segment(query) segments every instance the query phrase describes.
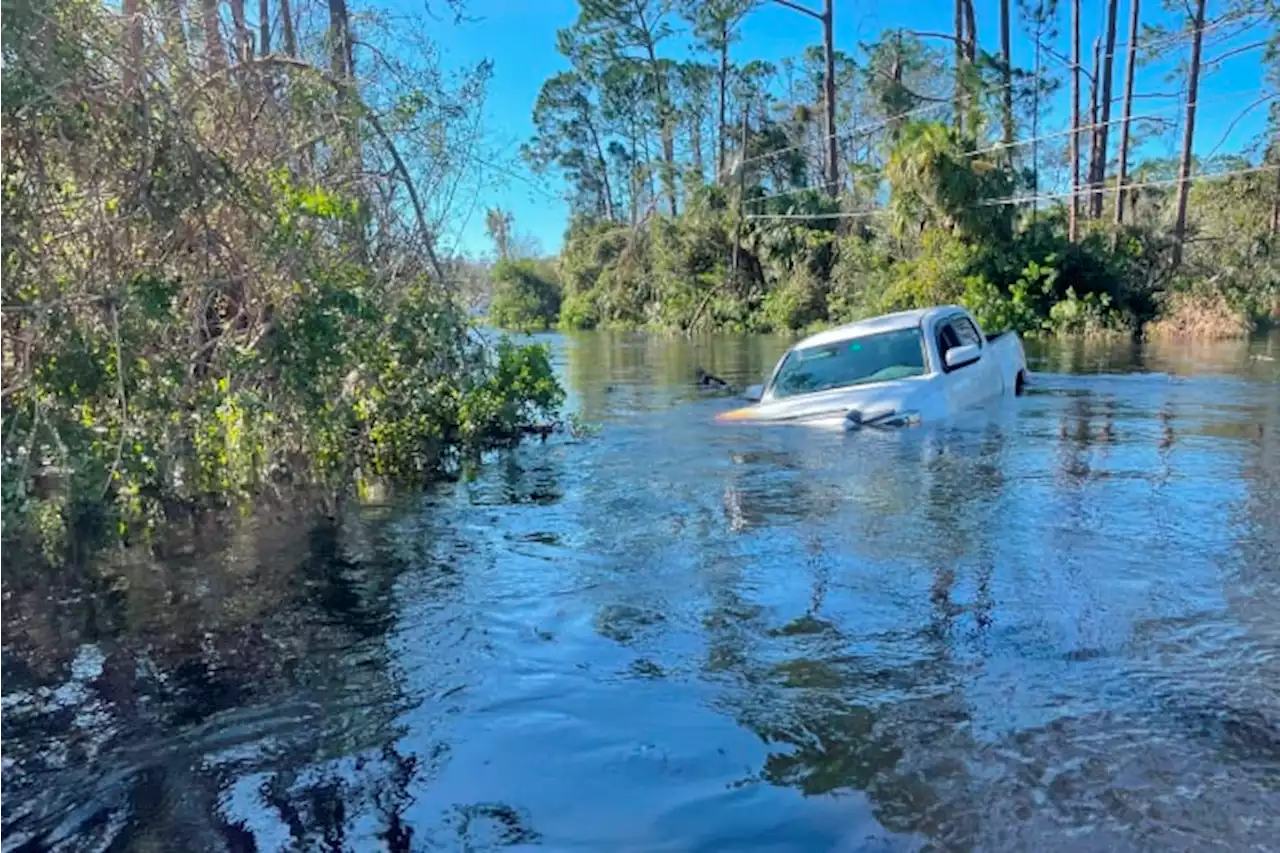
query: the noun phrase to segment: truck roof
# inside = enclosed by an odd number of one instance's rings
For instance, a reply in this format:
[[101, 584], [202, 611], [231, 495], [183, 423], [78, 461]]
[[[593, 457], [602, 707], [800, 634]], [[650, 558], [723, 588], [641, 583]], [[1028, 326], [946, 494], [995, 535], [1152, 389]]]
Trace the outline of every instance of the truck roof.
[[802, 340], [794, 346], [797, 348], [821, 345], [878, 333], [917, 327], [934, 315], [964, 310], [959, 306], [948, 305], [921, 309], [916, 309], [888, 314], [844, 325], [817, 333]]

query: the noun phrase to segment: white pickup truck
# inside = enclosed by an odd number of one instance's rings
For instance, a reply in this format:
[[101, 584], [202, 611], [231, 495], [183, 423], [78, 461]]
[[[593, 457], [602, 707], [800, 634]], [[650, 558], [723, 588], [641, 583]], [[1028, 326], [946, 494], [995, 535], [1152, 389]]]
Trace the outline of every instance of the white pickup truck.
[[943, 306], [886, 315], [825, 331], [800, 341], [781, 358], [765, 386], [749, 387], [746, 396], [756, 404], [720, 414], [717, 421], [785, 422], [853, 429], [871, 426], [900, 426], [947, 417], [961, 409], [978, 406], [1002, 395], [1022, 393], [1027, 377], [1024, 349], [1016, 332], [985, 335], [970, 313], [960, 306]]

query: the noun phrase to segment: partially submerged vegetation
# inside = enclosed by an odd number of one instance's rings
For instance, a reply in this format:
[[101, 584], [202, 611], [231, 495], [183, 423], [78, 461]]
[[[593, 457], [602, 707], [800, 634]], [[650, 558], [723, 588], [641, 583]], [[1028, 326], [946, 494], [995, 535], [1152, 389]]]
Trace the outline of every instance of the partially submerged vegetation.
[[[391, 61], [355, 83], [348, 9], [331, 3], [328, 25], [272, 37], [265, 22], [256, 48], [237, 5], [231, 42], [223, 42], [221, 19], [184, 14], [182, 5], [125, 3], [123, 18], [95, 0], [35, 1], [4, 12], [3, 230], [4, 264], [3, 519], [6, 539], [37, 538], [55, 553], [68, 530], [144, 530], [178, 508], [216, 506], [251, 498], [269, 484], [308, 482], [338, 486], [356, 475], [422, 478], [460, 454], [517, 439], [527, 426], [553, 418], [563, 397], [544, 348], [487, 344], [472, 331], [448, 284], [447, 264], [437, 256], [433, 225], [448, 213], [429, 190], [460, 175], [454, 154], [468, 145], [489, 70], [483, 63], [449, 85], [431, 62]], [[362, 26], [362, 39], [394, 56], [414, 55], [372, 20]]]
[[[577, 23], [559, 34], [558, 47], [573, 68], [546, 81], [533, 115], [536, 134], [526, 151], [534, 166], [564, 176], [575, 216], [558, 259], [559, 315], [545, 297], [535, 322], [574, 328], [643, 327], [663, 329], [798, 330], [897, 309], [954, 301], [964, 303], [989, 327], [1041, 333], [1093, 334], [1155, 332], [1238, 334], [1280, 316], [1280, 57], [1274, 3], [1240, 2], [1213, 19], [1194, 9], [1180, 31], [1134, 25], [1135, 63], [1192, 53], [1197, 59], [1175, 72], [1183, 101], [1132, 117], [1133, 86], [1124, 99], [1123, 119], [1107, 118], [1122, 76], [1109, 49], [1102, 71], [1095, 64], [1076, 132], [1046, 132], [1037, 122], [1062, 80], [1059, 63], [1023, 70], [1010, 64], [1007, 34], [998, 52], [981, 51], [969, 0], [957, 3], [956, 35], [889, 31], [852, 53], [814, 48], [792, 62], [731, 61], [730, 53], [746, 15], [790, 13], [748, 0], [669, 4], [584, 0]], [[1189, 127], [1221, 61], [1265, 47], [1258, 98], [1239, 114], [1272, 105], [1268, 127], [1229, 156], [1197, 156], [1187, 133], [1180, 158], [1137, 158], [1143, 141], [1175, 121]], [[1002, 30], [1020, 24], [1041, 54], [1052, 51], [1062, 13], [1053, 1], [1020, 4], [1016, 22], [1002, 3]], [[665, 58], [672, 33], [683, 27], [716, 63]], [[1086, 173], [1073, 179], [1068, 163], [1087, 159], [1068, 139], [1088, 148]], [[1111, 2], [1108, 44], [1115, 44], [1115, 2]], [[832, 72], [836, 84], [830, 105], [824, 84]], [[955, 56], [932, 45], [952, 39]], [[1211, 307], [1202, 320], [1187, 317]]]

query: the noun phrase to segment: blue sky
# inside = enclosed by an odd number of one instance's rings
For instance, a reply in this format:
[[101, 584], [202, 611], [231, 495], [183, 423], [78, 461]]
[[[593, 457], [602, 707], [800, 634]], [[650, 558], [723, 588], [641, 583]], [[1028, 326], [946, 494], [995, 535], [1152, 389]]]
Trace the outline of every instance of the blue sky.
[[[441, 20], [432, 30], [446, 66], [460, 67], [487, 58], [495, 63], [485, 111], [491, 152], [515, 174], [487, 171], [474, 204], [463, 206], [445, 241], [472, 255], [490, 251], [484, 231], [483, 210], [498, 205], [513, 212], [517, 232], [534, 236], [546, 252], [558, 251], [569, 212], [554, 176], [535, 177], [519, 159], [518, 146], [532, 134], [531, 111], [543, 80], [569, 66], [555, 50], [555, 31], [572, 24], [578, 12], [575, 0], [467, 0], [465, 21]], [[1221, 153], [1239, 149], [1264, 131], [1267, 104], [1259, 105], [1228, 130], [1239, 113], [1263, 94], [1262, 50], [1247, 50], [1222, 62], [1204, 81], [1195, 139], [1197, 152], [1205, 153], [1222, 143]], [[950, 30], [952, 4], [947, 0], [835, 0], [835, 37], [837, 48], [853, 52], [861, 41], [873, 40], [884, 29]], [[821, 41], [818, 22], [766, 1], [747, 19], [733, 53], [736, 60], [762, 59], [777, 62]], [[1185, 43], [1174, 46], [1156, 62], [1139, 71], [1136, 93], [1173, 92], [1178, 86], [1164, 78], [1190, 51]], [[993, 53], [998, 47], [999, 0], [975, 0], [980, 45]], [[1087, 56], [1093, 37], [1101, 32], [1105, 9], [1102, 0], [1083, 0], [1082, 49]], [[1069, 115], [1069, 89], [1065, 85], [1043, 116], [1041, 134], [1065, 129]], [[1179, 27], [1181, 17], [1164, 11], [1157, 0], [1144, 0], [1142, 22]], [[1206, 59], [1268, 37], [1264, 24], [1206, 53]], [[1175, 119], [1180, 114], [1176, 99], [1138, 100], [1134, 113], [1157, 112]], [[1149, 141], [1140, 155], [1169, 157], [1176, 152], [1176, 133]], [[1031, 44], [1015, 21], [1013, 40], [1015, 65], [1031, 66]], [[1057, 50], [1069, 54], [1070, 2], [1060, 0]], [[1120, 0], [1117, 42], [1126, 40], [1130, 0]], [[413, 11], [422, 0], [392, 0], [401, 12]], [[1208, 18], [1224, 11], [1224, 0], [1209, 0]], [[1116, 95], [1123, 77], [1123, 55], [1118, 47]], [[444, 17], [441, 0], [432, 1], [437, 17]], [[1030, 136], [1029, 130], [1021, 128], [1019, 138]]]

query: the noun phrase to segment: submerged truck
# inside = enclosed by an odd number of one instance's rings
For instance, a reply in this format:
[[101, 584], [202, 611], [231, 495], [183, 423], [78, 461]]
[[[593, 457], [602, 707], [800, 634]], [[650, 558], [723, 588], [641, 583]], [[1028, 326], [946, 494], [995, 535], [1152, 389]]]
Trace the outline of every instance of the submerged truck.
[[976, 320], [962, 307], [951, 305], [885, 315], [818, 333], [795, 344], [779, 361], [765, 385], [748, 388], [745, 396], [755, 404], [719, 414], [720, 422], [792, 423], [849, 429], [901, 426], [945, 418], [962, 409], [981, 405], [1004, 395], [1022, 394], [1028, 378], [1023, 343], [1014, 331], [985, 335]]

